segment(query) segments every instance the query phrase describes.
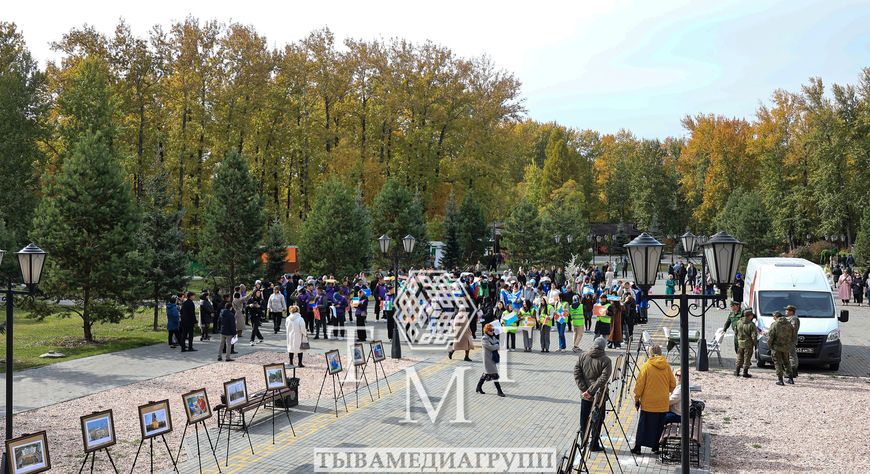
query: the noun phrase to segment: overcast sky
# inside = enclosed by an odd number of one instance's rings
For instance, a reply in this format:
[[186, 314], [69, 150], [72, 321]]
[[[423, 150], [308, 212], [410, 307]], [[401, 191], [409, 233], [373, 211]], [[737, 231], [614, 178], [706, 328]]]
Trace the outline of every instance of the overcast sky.
[[109, 34], [122, 16], [143, 37], [154, 24], [167, 24], [191, 14], [202, 19], [230, 20], [252, 25], [276, 47], [301, 38], [317, 27], [328, 26], [340, 40], [348, 36], [363, 39], [401, 37], [415, 41], [433, 40], [464, 56], [489, 55], [497, 65], [514, 73], [522, 83], [522, 95], [529, 117], [542, 121], [556, 121], [569, 126], [613, 132], [625, 127], [641, 137], [653, 138], [684, 134], [679, 121], [685, 114], [710, 113], [751, 118], [759, 104], [777, 88], [796, 90], [811, 76], [820, 76], [828, 83], [856, 83], [862, 68], [870, 65], [870, 4], [867, 0], [705, 1], [619, 1], [607, 0], [560, 2], [537, 1], [507, 2], [465, 0], [409, 1], [244, 1], [156, 0], [133, 2], [35, 1], [5, 0], [0, 19], [17, 22], [36, 58], [42, 63], [55, 57], [48, 44], [73, 27], [88, 23]]

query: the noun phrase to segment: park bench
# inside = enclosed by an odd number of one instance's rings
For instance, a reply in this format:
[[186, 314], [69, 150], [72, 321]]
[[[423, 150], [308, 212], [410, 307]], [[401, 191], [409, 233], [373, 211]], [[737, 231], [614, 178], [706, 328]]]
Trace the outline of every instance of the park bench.
[[[664, 426], [660, 440], [660, 458], [663, 463], [677, 463], [681, 462], [681, 423], [670, 423]], [[696, 467], [700, 467], [700, 452], [703, 441], [703, 414], [700, 413], [689, 420], [689, 425], [690, 429], [689, 438], [690, 443], [689, 450], [690, 464]]]

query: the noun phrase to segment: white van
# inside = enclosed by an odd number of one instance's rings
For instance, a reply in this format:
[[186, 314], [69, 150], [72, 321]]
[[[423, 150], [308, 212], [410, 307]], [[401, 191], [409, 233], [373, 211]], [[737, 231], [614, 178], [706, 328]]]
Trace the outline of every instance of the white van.
[[838, 371], [841, 358], [841, 348], [839, 322], [848, 322], [848, 310], [842, 310], [837, 319], [831, 288], [821, 267], [805, 259], [791, 258], [751, 258], [748, 263], [745, 278], [743, 303], [755, 312], [762, 335], [759, 339], [756, 355], [759, 368], [772, 361], [771, 351], [767, 345], [766, 335], [773, 321], [773, 313], [778, 310], [784, 314], [786, 305], [794, 305], [801, 324], [798, 336], [797, 349], [800, 364], [825, 364]]

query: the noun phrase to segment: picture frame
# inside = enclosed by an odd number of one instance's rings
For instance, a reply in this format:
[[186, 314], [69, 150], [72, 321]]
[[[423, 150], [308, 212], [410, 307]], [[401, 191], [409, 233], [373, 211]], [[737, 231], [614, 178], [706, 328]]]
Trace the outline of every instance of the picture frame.
[[373, 356], [373, 360], [376, 362], [381, 362], [386, 359], [385, 351], [382, 340], [371, 341], [370, 345]]
[[355, 343], [352, 349], [352, 360], [354, 366], [360, 366], [366, 364], [366, 359], [364, 351], [364, 347], [363, 343]]
[[224, 383], [224, 392], [227, 408], [232, 409], [248, 402], [248, 393], [246, 383], [246, 378], [242, 377], [242, 378], [230, 380]]
[[327, 364], [327, 370], [330, 375], [334, 375], [340, 373], [343, 369], [341, 361], [340, 356], [339, 350], [331, 350], [325, 353], [326, 360]]
[[168, 433], [172, 431], [172, 426], [171, 413], [168, 398], [160, 401], [147, 403], [138, 407], [140, 427], [143, 439], [148, 439]]
[[211, 408], [209, 403], [207, 393], [205, 388], [191, 391], [181, 395], [184, 408], [188, 424], [193, 424], [207, 419], [212, 416]]
[[47, 435], [46, 430], [31, 434], [26, 434], [17, 438], [11, 439], [6, 441], [6, 451], [8, 470], [9, 474], [31, 474], [43, 472], [51, 469], [50, 455], [48, 447]]
[[287, 381], [284, 363], [278, 363], [276, 364], [268, 364], [263, 366], [263, 370], [266, 383], [266, 390], [268, 391], [285, 389], [287, 386]]
[[113, 409], [96, 412], [80, 417], [81, 426], [84, 449], [84, 453], [89, 453], [115, 445], [117, 440], [116, 439], [113, 415]]

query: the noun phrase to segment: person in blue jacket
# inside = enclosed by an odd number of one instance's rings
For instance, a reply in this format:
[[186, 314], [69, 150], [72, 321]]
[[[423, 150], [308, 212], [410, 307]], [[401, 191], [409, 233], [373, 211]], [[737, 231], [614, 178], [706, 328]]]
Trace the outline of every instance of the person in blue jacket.
[[178, 303], [178, 296], [172, 295], [166, 302], [167, 323], [168, 337], [168, 343], [171, 348], [176, 348], [179, 341], [180, 313], [177, 303]]

